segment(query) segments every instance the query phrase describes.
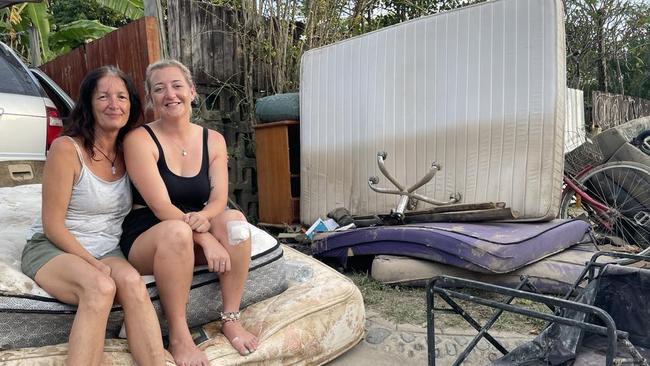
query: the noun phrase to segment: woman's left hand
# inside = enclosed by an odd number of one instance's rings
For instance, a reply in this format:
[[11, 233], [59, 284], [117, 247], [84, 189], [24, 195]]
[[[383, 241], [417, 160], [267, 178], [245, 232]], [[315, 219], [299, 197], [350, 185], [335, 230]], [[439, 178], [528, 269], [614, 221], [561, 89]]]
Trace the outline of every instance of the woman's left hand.
[[202, 247], [204, 256], [208, 266], [208, 270], [211, 272], [225, 273], [231, 270], [231, 263], [229, 254], [220, 242], [210, 233], [201, 233], [194, 235], [195, 242]]
[[193, 231], [200, 233], [207, 232], [210, 228], [210, 221], [204, 216], [198, 212], [190, 212], [183, 215], [183, 221], [189, 225]]

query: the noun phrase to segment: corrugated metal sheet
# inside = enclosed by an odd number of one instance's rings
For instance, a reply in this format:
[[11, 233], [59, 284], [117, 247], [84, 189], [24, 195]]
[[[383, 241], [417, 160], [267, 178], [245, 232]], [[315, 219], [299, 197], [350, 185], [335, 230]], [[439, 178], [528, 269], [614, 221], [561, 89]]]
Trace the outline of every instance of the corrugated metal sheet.
[[[397, 196], [375, 194], [367, 186], [368, 176], [380, 175], [376, 165], [376, 153], [381, 150], [388, 152], [387, 167], [403, 185], [413, 184], [424, 174], [434, 160], [442, 164], [443, 170], [418, 192], [445, 201], [451, 193], [460, 192], [465, 202], [504, 201], [527, 219], [550, 219], [556, 215], [560, 196], [563, 158], [566, 86], [563, 6], [561, 0], [499, 0], [418, 19], [305, 53], [302, 60], [301, 81], [301, 221], [309, 224], [335, 207], [345, 206], [355, 214], [387, 213], [396, 204]], [[379, 186], [391, 187], [383, 178]]]

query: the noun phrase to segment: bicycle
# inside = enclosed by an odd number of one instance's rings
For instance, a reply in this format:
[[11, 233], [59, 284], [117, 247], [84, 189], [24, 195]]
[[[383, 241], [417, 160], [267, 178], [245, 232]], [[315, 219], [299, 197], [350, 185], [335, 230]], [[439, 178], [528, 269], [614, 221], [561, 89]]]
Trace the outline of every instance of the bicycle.
[[612, 162], [601, 165], [595, 155], [594, 150], [587, 149], [592, 161], [583, 161], [582, 168], [577, 171], [576, 164], [568, 164], [564, 176], [565, 187], [561, 196], [559, 218], [581, 218], [590, 222], [596, 234], [609, 239], [618, 245], [625, 244], [636, 245], [642, 249], [650, 248], [650, 167], [639, 163], [627, 161]]

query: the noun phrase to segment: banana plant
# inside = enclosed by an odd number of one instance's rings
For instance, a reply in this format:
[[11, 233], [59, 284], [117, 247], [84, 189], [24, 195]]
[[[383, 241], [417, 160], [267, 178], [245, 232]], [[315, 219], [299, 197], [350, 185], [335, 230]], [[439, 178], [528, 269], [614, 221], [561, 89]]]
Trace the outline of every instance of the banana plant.
[[144, 16], [144, 0], [96, 0], [97, 3], [113, 10], [133, 20], [138, 19]]
[[49, 40], [49, 46], [58, 55], [60, 55], [68, 52], [73, 48], [89, 40], [97, 39], [114, 30], [115, 28], [103, 24], [96, 20], [78, 20], [63, 25], [58, 28], [56, 32], [50, 33]]
[[45, 1], [40, 3], [31, 3], [25, 4], [23, 11], [25, 17], [30, 20], [31, 25], [35, 28], [39, 36], [39, 48], [41, 51], [41, 56], [43, 60], [48, 60], [54, 57], [56, 55], [50, 50], [49, 43], [49, 39], [51, 31], [50, 16], [48, 9], [48, 5]]
[[10, 46], [20, 53], [27, 61], [28, 43], [27, 29], [32, 25], [38, 34], [39, 42], [38, 48], [41, 54], [41, 59], [46, 62], [58, 56], [87, 41], [100, 38], [116, 28], [104, 25], [95, 20], [79, 20], [54, 27], [50, 22], [49, 2], [45, 1], [40, 3], [25, 3], [7, 8], [3, 10], [0, 26], [1, 32], [9, 35], [11, 42]]

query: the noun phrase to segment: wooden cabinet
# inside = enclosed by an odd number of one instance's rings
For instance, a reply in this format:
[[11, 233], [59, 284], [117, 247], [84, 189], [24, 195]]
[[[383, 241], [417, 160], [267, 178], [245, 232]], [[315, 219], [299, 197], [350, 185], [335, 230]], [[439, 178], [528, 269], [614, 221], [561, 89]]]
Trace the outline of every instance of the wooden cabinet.
[[299, 122], [294, 120], [260, 124], [255, 127], [257, 178], [259, 205], [259, 217], [260, 223], [277, 224], [291, 224], [299, 222], [300, 171]]

